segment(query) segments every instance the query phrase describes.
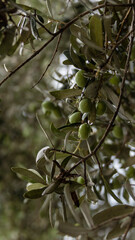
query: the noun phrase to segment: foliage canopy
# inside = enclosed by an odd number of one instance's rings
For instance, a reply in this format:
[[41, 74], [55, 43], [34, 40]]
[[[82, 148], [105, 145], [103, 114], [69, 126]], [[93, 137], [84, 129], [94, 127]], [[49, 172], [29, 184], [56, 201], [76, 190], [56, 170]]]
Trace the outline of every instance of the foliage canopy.
[[[19, 69], [24, 69], [28, 62], [31, 69], [34, 61], [41, 56], [41, 68], [38, 72], [38, 81], [34, 82], [32, 88], [40, 90], [44, 94], [44, 99], [40, 100], [40, 106], [33, 107], [32, 111], [36, 118], [46, 138], [46, 143], [38, 152], [36, 158], [36, 170], [19, 166], [12, 167], [12, 171], [22, 178], [28, 181], [24, 198], [28, 199], [42, 199], [43, 204], [40, 210], [41, 215], [48, 215], [52, 227], [56, 227], [61, 234], [83, 239], [113, 239], [122, 236], [123, 240], [127, 238], [131, 229], [135, 227], [135, 209], [132, 203], [135, 198], [133, 181], [135, 177], [135, 98], [135, 43], [134, 39], [135, 21], [135, 4], [133, 0], [111, 0], [94, 2], [90, 1], [58, 1], [58, 6], [55, 10], [55, 1], [29, 1], [23, 1], [18, 0], [8, 1], [2, 0], [0, 4], [0, 58], [3, 62], [8, 55], [12, 60], [17, 52], [23, 57], [23, 51], [26, 58], [8, 73], [0, 83], [1, 88], [8, 84], [18, 73]], [[67, 70], [66, 74], [62, 73], [57, 60], [59, 54], [63, 60], [63, 72]], [[49, 49], [47, 62], [44, 70], [45, 49]], [[52, 80], [42, 83], [46, 76], [48, 70]], [[42, 124], [44, 120], [46, 124], [44, 129]], [[8, 71], [6, 64], [4, 69]], [[47, 90], [43, 91], [46, 86]]]

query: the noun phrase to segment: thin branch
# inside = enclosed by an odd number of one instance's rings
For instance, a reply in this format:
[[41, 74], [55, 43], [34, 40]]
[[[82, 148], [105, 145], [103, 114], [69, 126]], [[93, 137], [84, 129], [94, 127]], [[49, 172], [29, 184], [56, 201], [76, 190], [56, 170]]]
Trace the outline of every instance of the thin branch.
[[60, 35], [59, 35], [57, 43], [54, 51], [51, 59], [45, 70], [39, 79], [33, 86], [32, 88], [34, 88], [42, 79], [45, 75], [47, 71], [51, 65], [53, 61], [58, 50], [59, 45], [61, 40], [62, 34], [61, 32]]
[[71, 155], [74, 157], [79, 158], [84, 158], [79, 155], [69, 152], [65, 150], [62, 150], [53, 148], [50, 150], [63, 153]]
[[[119, 110], [121, 103], [124, 90], [125, 82], [126, 78], [129, 65], [129, 64], [131, 53], [134, 37], [134, 33], [133, 35], [134, 29], [135, 17], [133, 17], [131, 25], [131, 29], [130, 34], [131, 34], [130, 38], [128, 54], [127, 55], [127, 59], [125, 64], [125, 68], [124, 75], [122, 79], [122, 82], [120, 92], [118, 104], [115, 112], [110, 122], [107, 127], [105, 132], [100, 141], [92, 152], [85, 157], [79, 160], [69, 171], [70, 172], [72, 171], [78, 166], [85, 160], [85, 161], [97, 152], [104, 142], [104, 141], [106, 138], [114, 122]], [[122, 40], [118, 41], [121, 42], [121, 41]]]
[[[68, 28], [81, 17], [82, 17], [90, 13], [90, 11], [86, 11], [82, 13], [77, 16], [70, 21], [62, 28], [53, 35], [43, 46], [36, 51], [28, 58], [22, 63], [12, 71], [11, 71], [9, 75], [8, 75], [0, 82], [0, 86], [5, 82], [14, 74], [25, 65], [29, 62], [35, 57], [44, 49], [60, 34], [62, 33]], [[104, 7], [104, 4], [102, 4], [92, 9], [92, 11], [95, 11], [96, 10]]]

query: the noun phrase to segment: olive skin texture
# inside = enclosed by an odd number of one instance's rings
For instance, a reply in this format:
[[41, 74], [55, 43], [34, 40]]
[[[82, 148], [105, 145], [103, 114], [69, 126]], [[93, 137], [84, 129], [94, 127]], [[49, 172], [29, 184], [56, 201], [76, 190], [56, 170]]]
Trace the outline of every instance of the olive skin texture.
[[84, 123], [80, 125], [78, 132], [78, 136], [81, 140], [85, 140], [89, 137], [91, 129], [89, 124], [85, 123]]
[[92, 103], [91, 103], [90, 99], [86, 98], [82, 100], [81, 100], [79, 104], [79, 111], [83, 112], [81, 113], [86, 113], [91, 112], [92, 107]]
[[119, 139], [121, 139], [123, 136], [123, 131], [121, 127], [119, 126], [114, 126], [112, 133], [113, 133], [113, 136]]
[[97, 115], [103, 115], [104, 114], [106, 110], [106, 106], [104, 102], [102, 101], [98, 103], [96, 111]]
[[69, 116], [69, 121], [71, 124], [81, 122], [82, 119], [81, 118], [82, 115], [81, 112], [77, 112], [73, 113], [73, 114]]
[[87, 79], [85, 78], [83, 74], [86, 72], [83, 70], [81, 70], [77, 72], [75, 76], [75, 80], [77, 85], [81, 88], [84, 88], [85, 87], [87, 83]]
[[110, 84], [115, 85], [113, 86], [118, 86], [119, 85], [119, 81], [121, 81], [118, 79], [120, 78], [115, 75], [109, 79]]

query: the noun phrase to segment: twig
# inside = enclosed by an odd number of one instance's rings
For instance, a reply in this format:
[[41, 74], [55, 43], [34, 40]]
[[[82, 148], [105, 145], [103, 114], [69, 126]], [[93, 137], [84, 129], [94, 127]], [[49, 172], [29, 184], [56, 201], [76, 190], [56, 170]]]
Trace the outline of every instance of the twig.
[[[104, 142], [104, 141], [108, 134], [114, 122], [119, 110], [121, 104], [122, 98], [123, 93], [125, 84], [126, 77], [129, 65], [130, 57], [133, 43], [134, 35], [133, 33], [134, 29], [134, 25], [135, 19], [134, 15], [132, 21], [131, 25], [131, 29], [130, 34], [131, 34], [130, 38], [128, 54], [127, 55], [127, 59], [125, 64], [125, 68], [124, 75], [122, 79], [122, 82], [120, 92], [118, 104], [115, 112], [112, 118], [105, 131], [105, 132], [100, 141], [92, 152], [85, 157], [79, 160], [69, 171], [70, 172], [72, 171], [84, 161], [85, 158], [85, 161], [97, 152]], [[120, 39], [119, 43], [121, 41]]]
[[62, 34], [61, 32], [60, 35], [59, 35], [57, 43], [54, 51], [51, 59], [45, 70], [38, 81], [34, 84], [32, 88], [34, 88], [42, 79], [51, 65], [53, 61], [58, 50], [59, 45], [61, 40]]
[[[12, 71], [11, 71], [9, 75], [6, 76], [8, 77], [6, 77], [0, 82], [0, 86], [5, 82], [14, 74], [25, 65], [29, 62], [35, 57], [44, 49], [60, 34], [62, 33], [68, 28], [81, 17], [82, 17], [90, 13], [90, 11], [86, 11], [82, 13], [77, 16], [70, 21], [62, 28], [53, 35], [43, 46], [36, 51], [28, 58], [22, 63]], [[102, 4], [92, 9], [92, 11], [96, 11], [96, 10], [104, 7], [104, 4]]]
[[79, 155], [69, 152], [65, 150], [63, 150], [52, 148], [51, 150], [53, 151], [60, 152], [71, 155], [74, 157], [79, 158], [84, 158]]

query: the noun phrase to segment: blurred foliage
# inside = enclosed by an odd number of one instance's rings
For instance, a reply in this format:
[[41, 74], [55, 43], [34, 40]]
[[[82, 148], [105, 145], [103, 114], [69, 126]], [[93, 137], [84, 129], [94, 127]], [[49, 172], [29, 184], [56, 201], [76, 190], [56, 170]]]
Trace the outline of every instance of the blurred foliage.
[[[135, 211], [133, 201], [135, 197], [133, 188], [135, 176], [135, 141], [134, 133], [135, 119], [134, 88], [135, 52], [134, 33], [127, 33], [133, 29], [135, 21], [135, 12], [132, 1], [82, 1], [50, 1], [23, 1], [18, 0], [10, 1], [2, 0], [0, 4], [0, 56], [1, 62], [0, 75], [1, 82], [8, 73], [11, 77], [0, 87], [0, 123], [1, 127], [0, 138], [1, 147], [0, 157], [1, 161], [0, 184], [0, 213], [2, 217], [0, 221], [1, 227], [0, 231], [1, 239], [27, 240], [32, 239], [60, 239], [59, 233], [76, 237], [81, 234], [82, 239], [102, 239], [106, 235], [108, 239], [118, 238], [135, 225], [134, 219]], [[108, 128], [110, 122], [114, 115], [121, 98], [121, 91], [123, 95], [116, 119], [112, 122], [105, 139], [97, 149], [97, 147]], [[36, 58], [24, 65], [16, 73], [12, 74], [14, 68], [35, 54]], [[53, 36], [53, 41], [38, 54], [38, 50]], [[41, 77], [47, 65], [49, 69], [38, 85], [33, 86]], [[56, 37], [62, 33], [59, 46]], [[66, 30], [66, 25], [77, 16], [76, 20], [70, 23]], [[75, 112], [79, 112], [79, 118], [75, 117]], [[131, 232], [128, 239], [134, 239]], [[82, 17], [78, 15], [88, 10]], [[129, 63], [129, 71], [125, 70]], [[28, 182], [26, 189], [24, 180]], [[11, 172], [11, 166], [16, 175]], [[100, 8], [100, 4], [106, 4]]]

